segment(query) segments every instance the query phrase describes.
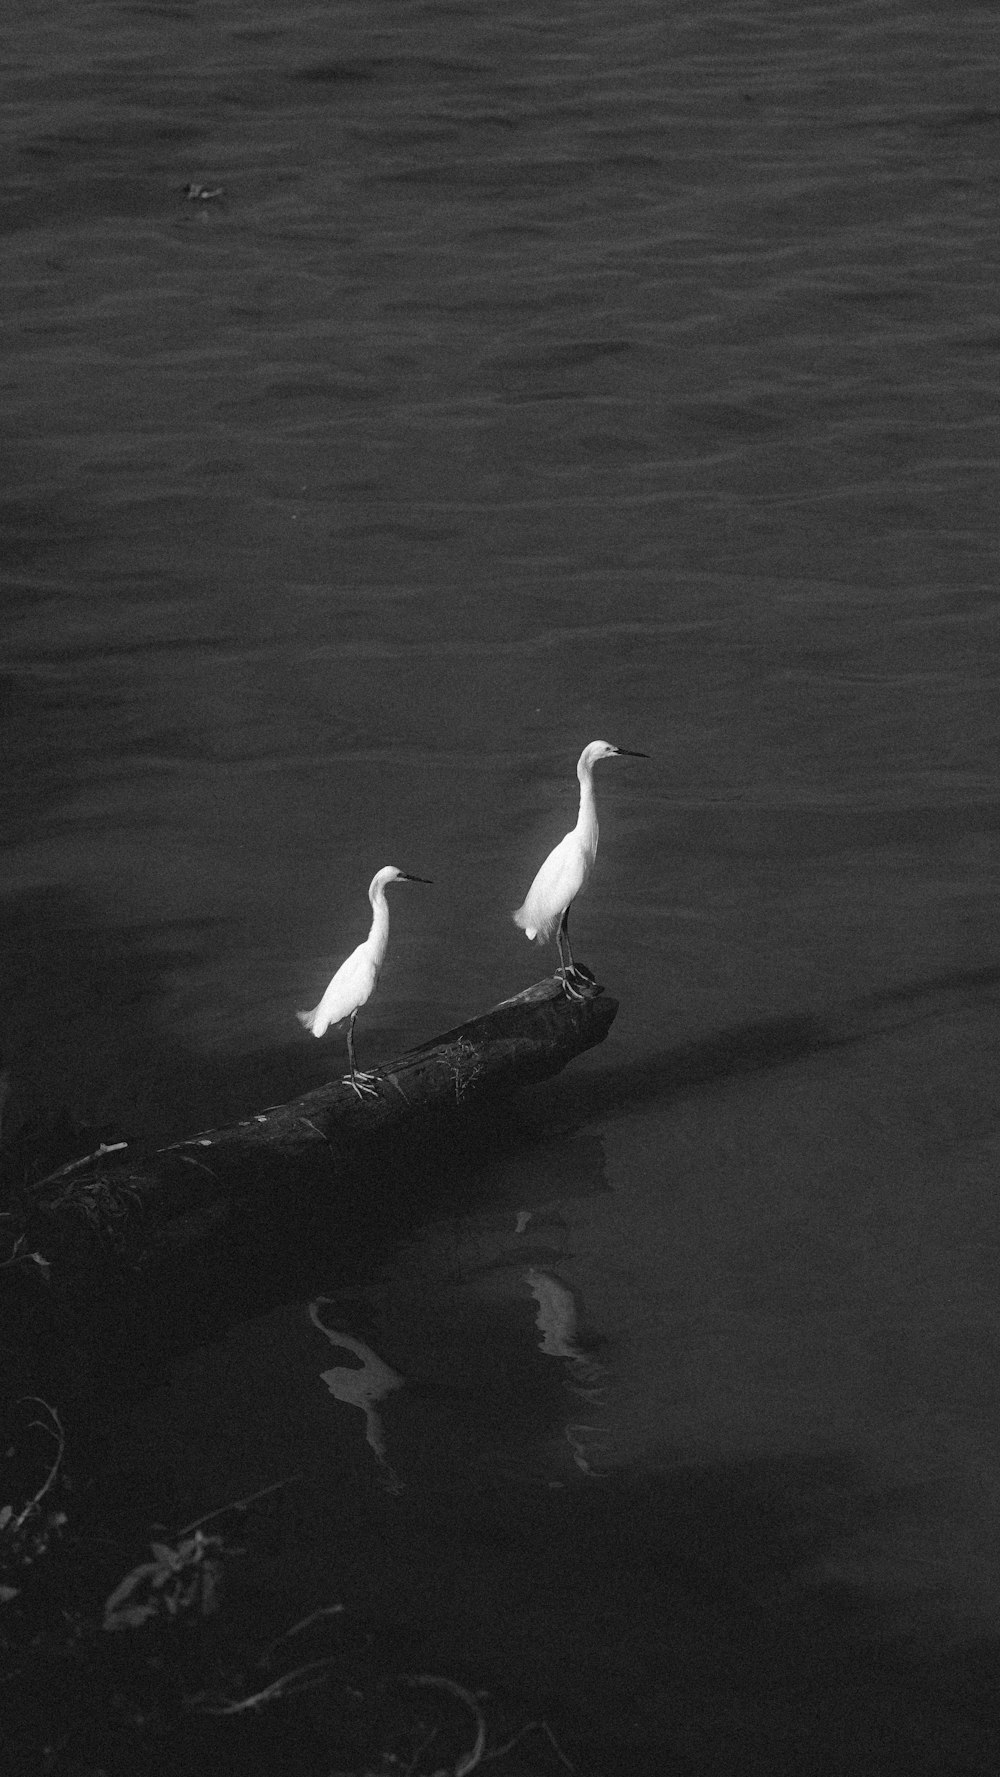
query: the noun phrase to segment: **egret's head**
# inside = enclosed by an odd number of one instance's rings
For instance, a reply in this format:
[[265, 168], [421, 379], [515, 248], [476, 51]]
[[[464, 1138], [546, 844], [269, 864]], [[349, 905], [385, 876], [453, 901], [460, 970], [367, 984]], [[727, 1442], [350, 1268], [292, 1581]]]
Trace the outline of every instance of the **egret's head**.
[[601, 740], [597, 740], [588, 744], [581, 755], [578, 769], [591, 769], [599, 760], [620, 755], [648, 758], [649, 756], [631, 749], [622, 748]]
[[369, 893], [370, 897], [391, 883], [407, 881], [414, 882], [429, 883], [431, 879], [427, 879], [402, 871], [394, 866], [385, 866], [376, 874], [371, 883]]

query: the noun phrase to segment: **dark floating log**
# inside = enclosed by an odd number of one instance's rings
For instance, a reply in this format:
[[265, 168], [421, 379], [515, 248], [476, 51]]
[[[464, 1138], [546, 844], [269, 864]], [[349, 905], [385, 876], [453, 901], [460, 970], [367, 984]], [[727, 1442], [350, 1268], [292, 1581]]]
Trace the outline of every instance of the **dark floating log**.
[[[336, 1249], [338, 1227], [368, 1216], [383, 1224], [393, 1181], [407, 1183], [444, 1166], [479, 1111], [521, 1085], [542, 1080], [606, 1036], [619, 1006], [596, 982], [587, 998], [568, 998], [556, 977], [545, 979], [486, 1013], [389, 1062], [375, 1072], [378, 1097], [360, 1099], [338, 1079], [287, 1103], [154, 1151], [111, 1147], [61, 1168], [33, 1188], [24, 1247], [45, 1262], [26, 1267], [34, 1281], [43, 1270], [49, 1285], [34, 1288], [88, 1320], [96, 1299], [153, 1285], [165, 1272], [186, 1284], [209, 1248], [214, 1272], [240, 1271], [245, 1303], [269, 1296], [277, 1269], [315, 1242]], [[341, 1064], [341, 1046], [335, 1037], [330, 1057]]]

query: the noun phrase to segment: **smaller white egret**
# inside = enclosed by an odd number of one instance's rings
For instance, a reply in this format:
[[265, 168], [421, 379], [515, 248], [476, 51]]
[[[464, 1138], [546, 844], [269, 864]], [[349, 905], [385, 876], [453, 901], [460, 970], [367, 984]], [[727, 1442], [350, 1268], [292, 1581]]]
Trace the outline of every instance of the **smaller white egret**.
[[388, 884], [403, 881], [427, 883], [431, 880], [403, 872], [393, 866], [386, 866], [377, 872], [370, 883], [368, 895], [374, 913], [368, 938], [350, 954], [333, 976], [320, 1002], [311, 1010], [297, 1012], [298, 1020], [319, 1039], [329, 1028], [338, 1026], [348, 1019], [347, 1044], [350, 1074], [343, 1077], [343, 1083], [350, 1084], [359, 1098], [366, 1092], [377, 1097], [373, 1075], [356, 1070], [353, 1043], [353, 1029], [358, 1012], [372, 997], [387, 950], [389, 927], [389, 914], [385, 891]]
[[[529, 939], [545, 944], [555, 932], [564, 987], [569, 997], [582, 998], [587, 996], [574, 982], [585, 980], [574, 964], [568, 936], [568, 913], [573, 900], [586, 886], [596, 858], [599, 832], [593, 782], [593, 767], [599, 760], [620, 755], [648, 758], [646, 754], [598, 740], [588, 744], [581, 753], [576, 772], [580, 783], [580, 802], [577, 824], [550, 853], [536, 875], [521, 907], [514, 912], [513, 919]], [[563, 952], [564, 939], [569, 965]]]

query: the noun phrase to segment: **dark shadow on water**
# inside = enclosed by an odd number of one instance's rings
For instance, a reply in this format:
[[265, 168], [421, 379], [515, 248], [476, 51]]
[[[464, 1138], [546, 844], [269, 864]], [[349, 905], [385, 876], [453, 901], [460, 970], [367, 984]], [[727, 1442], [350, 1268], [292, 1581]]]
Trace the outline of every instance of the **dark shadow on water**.
[[[843, 1536], [890, 1517], [902, 1502], [872, 1492], [847, 1460], [786, 1457], [615, 1475], [554, 1489], [510, 1480], [466, 1493], [442, 1483], [434, 1494], [410, 1488], [391, 1501], [371, 1493], [336, 1499], [337, 1548], [310, 1537], [330, 1524], [330, 1501], [312, 1517], [307, 1500], [298, 1503], [295, 1547], [271, 1548], [276, 1574], [328, 1573], [334, 1563], [353, 1635], [360, 1626], [377, 1669], [440, 1672], [500, 1699], [510, 1721], [545, 1718], [582, 1777], [744, 1777], [753, 1770], [775, 1777], [983, 1777], [998, 1724], [995, 1641], [943, 1649], [941, 1601], [930, 1595], [837, 1582], [822, 1571]], [[541, 1757], [531, 1770], [556, 1768]]]
[[199, 1052], [163, 1026], [163, 985], [188, 965], [195, 968], [228, 941], [230, 923], [220, 918], [163, 920], [154, 928], [100, 928], [89, 905], [61, 888], [44, 887], [0, 899], [0, 1058], [11, 1072], [12, 1088], [5, 1119], [7, 1134], [27, 1119], [67, 1111], [74, 1122], [89, 1127], [111, 1126], [130, 1141], [162, 1143], [233, 1122], [266, 1106], [287, 1101], [327, 1080], [340, 1058], [328, 1046], [307, 1042], [289, 1013], [289, 1042], [245, 1054]]
[[664, 1050], [625, 1065], [611, 1066], [591, 1073], [585, 1082], [568, 1078], [558, 1086], [563, 1111], [584, 1104], [589, 1114], [607, 1115], [626, 1111], [633, 1104], [674, 1097], [691, 1090], [713, 1086], [741, 1076], [788, 1067], [835, 1050], [860, 1047], [886, 1034], [944, 1017], [981, 999], [997, 1004], [996, 990], [1000, 988], [1000, 964], [956, 971], [931, 976], [832, 1008], [826, 1016], [795, 1015], [751, 1022], [719, 1031], [675, 1049]]
[[[398, 1678], [405, 1673], [432, 1673], [482, 1696], [494, 1744], [530, 1721], [546, 1721], [579, 1777], [986, 1777], [996, 1769], [1000, 1640], [958, 1627], [942, 1592], [835, 1578], [844, 1539], [870, 1537], [912, 1507], [911, 1498], [873, 1488], [847, 1457], [788, 1456], [661, 1467], [557, 1485], [515, 1464], [473, 1485], [425, 1462], [419, 1478], [401, 1468], [404, 1490], [393, 1494], [330, 1468], [321, 1449], [293, 1482], [248, 1511], [213, 1634], [218, 1656], [235, 1660], [228, 1683], [239, 1692], [239, 1657], [337, 1601], [332, 1682], [283, 1705], [211, 1723], [192, 1715], [148, 1768], [167, 1776], [294, 1771], [301, 1777], [378, 1770], [399, 1726]], [[98, 1598], [119, 1578], [131, 1542], [144, 1554], [150, 1516], [190, 1511], [176, 1461], [123, 1473], [85, 1487], [73, 1510], [100, 1557]], [[545, 1739], [532, 1739], [506, 1769], [530, 1777], [563, 1770]], [[416, 1773], [442, 1769], [439, 1762], [401, 1763]], [[107, 1547], [108, 1512], [115, 1512], [113, 1542]], [[298, 1658], [318, 1651], [302, 1637]], [[68, 1699], [50, 1701], [57, 1718]]]
[[[984, 1777], [995, 1769], [1000, 1640], [963, 1621], [963, 1605], [937, 1561], [912, 1565], [934, 1583], [916, 1582], [890, 1558], [902, 1525], [907, 1548], [924, 1503], [920, 1486], [881, 1486], [847, 1453], [689, 1461], [666, 1446], [636, 1467], [585, 1477], [553, 1455], [566, 1425], [567, 1401], [559, 1372], [501, 1325], [470, 1311], [455, 1365], [435, 1334], [433, 1304], [418, 1305], [411, 1349], [404, 1313], [342, 1301], [326, 1318], [368, 1340], [395, 1365], [409, 1352], [407, 1385], [383, 1404], [388, 1448], [402, 1491], [378, 1486], [359, 1434], [359, 1462], [347, 1462], [328, 1423], [259, 1411], [252, 1361], [235, 1396], [231, 1378], [245, 1348], [238, 1337], [214, 1370], [178, 1374], [175, 1401], [200, 1378], [205, 1446], [247, 1455], [246, 1432], [228, 1414], [253, 1427], [251, 1472], [222, 1463], [233, 1498], [280, 1474], [295, 1479], [248, 1515], [219, 1626], [259, 1647], [311, 1612], [337, 1602], [338, 1682], [298, 1703], [228, 1723], [212, 1749], [212, 1770], [315, 1773], [383, 1769], [395, 1675], [432, 1672], [487, 1696], [496, 1740], [543, 1718], [582, 1777], [963, 1777]], [[106, 1473], [92, 1529], [110, 1504], [143, 1544], [143, 1515], [157, 1508], [187, 1520], [221, 1502], [199, 1491], [200, 1458], [177, 1437], [169, 1403], [145, 1472]], [[529, 1742], [510, 1769], [529, 1777], [563, 1769], [544, 1743]], [[206, 1741], [194, 1738], [169, 1772], [200, 1771]]]
[[0, 948], [0, 1049], [13, 1077], [8, 1129], [32, 1116], [67, 1111], [74, 1121], [88, 1125], [111, 1124], [127, 1138], [155, 1134], [169, 1122], [171, 1100], [200, 1102], [205, 1078], [213, 1070], [157, 1026], [163, 979], [188, 956], [197, 956], [206, 941], [206, 928], [193, 921], [162, 929], [159, 949], [137, 943], [130, 934], [95, 928], [92, 910], [58, 888], [43, 888], [3, 900]]

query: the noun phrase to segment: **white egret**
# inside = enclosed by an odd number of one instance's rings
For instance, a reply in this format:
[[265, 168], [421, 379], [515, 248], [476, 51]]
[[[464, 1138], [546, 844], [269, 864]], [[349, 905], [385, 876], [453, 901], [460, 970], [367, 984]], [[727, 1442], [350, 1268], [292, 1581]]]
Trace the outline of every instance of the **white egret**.
[[[575, 983], [585, 980], [574, 964], [568, 936], [568, 913], [573, 900], [585, 887], [594, 865], [599, 833], [593, 782], [593, 769], [598, 760], [621, 755], [647, 758], [646, 754], [598, 740], [587, 744], [580, 756], [577, 767], [580, 790], [579, 814], [575, 828], [565, 836], [547, 857], [534, 879], [522, 905], [513, 914], [514, 922], [524, 930], [527, 938], [541, 944], [549, 941], [555, 932], [564, 987], [569, 997], [582, 998], [586, 996]], [[563, 952], [564, 939], [569, 966]]]
[[364, 1092], [377, 1097], [373, 1074], [356, 1070], [353, 1043], [354, 1022], [359, 1011], [372, 997], [387, 950], [389, 927], [389, 914], [385, 890], [390, 883], [403, 881], [426, 882], [431, 880], [406, 873], [393, 866], [385, 866], [371, 880], [368, 895], [374, 913], [368, 938], [352, 952], [335, 973], [319, 1003], [312, 1010], [297, 1012], [298, 1020], [317, 1038], [322, 1037], [328, 1028], [338, 1026], [348, 1019], [347, 1042], [350, 1074], [343, 1077], [343, 1083], [350, 1084], [360, 1099]]

